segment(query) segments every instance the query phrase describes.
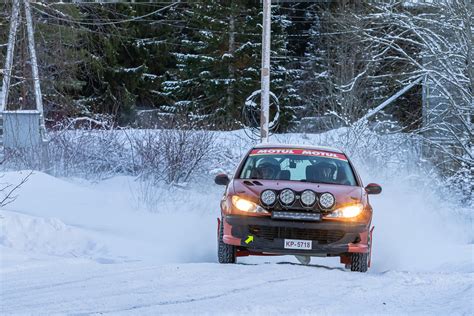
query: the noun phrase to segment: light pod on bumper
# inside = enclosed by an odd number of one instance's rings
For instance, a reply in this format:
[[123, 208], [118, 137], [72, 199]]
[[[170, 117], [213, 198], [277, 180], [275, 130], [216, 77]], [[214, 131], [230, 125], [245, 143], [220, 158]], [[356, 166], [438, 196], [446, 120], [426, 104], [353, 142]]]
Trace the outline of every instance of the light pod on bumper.
[[262, 204], [266, 205], [267, 206], [273, 205], [276, 201], [277, 196], [275, 192], [272, 190], [266, 190], [262, 192], [260, 197]]
[[295, 200], [295, 193], [290, 189], [285, 189], [280, 192], [279, 197], [280, 201], [283, 205], [288, 206], [292, 204]]
[[325, 209], [329, 209], [333, 207], [335, 203], [335, 199], [333, 195], [330, 193], [324, 193], [320, 196], [319, 201], [319, 203], [322, 208]]
[[316, 194], [314, 191], [310, 190], [307, 190], [303, 191], [300, 197], [301, 201], [301, 202], [304, 206], [311, 207], [316, 202], [317, 198]]

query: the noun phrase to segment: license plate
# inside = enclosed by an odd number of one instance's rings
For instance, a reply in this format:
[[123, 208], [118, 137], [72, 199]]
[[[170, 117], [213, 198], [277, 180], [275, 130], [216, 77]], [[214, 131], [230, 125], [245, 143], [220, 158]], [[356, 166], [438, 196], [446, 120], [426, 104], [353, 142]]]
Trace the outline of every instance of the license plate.
[[289, 239], [285, 239], [284, 242], [284, 248], [287, 249], [296, 249], [311, 250], [312, 248], [312, 241], [310, 240], [299, 240]]

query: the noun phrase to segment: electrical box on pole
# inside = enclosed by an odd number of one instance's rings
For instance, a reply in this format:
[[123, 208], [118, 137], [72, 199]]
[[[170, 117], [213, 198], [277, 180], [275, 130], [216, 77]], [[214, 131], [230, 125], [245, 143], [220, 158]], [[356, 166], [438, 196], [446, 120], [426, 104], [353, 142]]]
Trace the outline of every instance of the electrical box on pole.
[[18, 149], [39, 148], [42, 144], [42, 139], [40, 131], [41, 122], [40, 117], [40, 112], [36, 110], [21, 110], [17, 111], [3, 111], [2, 115], [3, 119], [3, 129], [5, 130], [3, 141], [4, 148], [9, 149]]

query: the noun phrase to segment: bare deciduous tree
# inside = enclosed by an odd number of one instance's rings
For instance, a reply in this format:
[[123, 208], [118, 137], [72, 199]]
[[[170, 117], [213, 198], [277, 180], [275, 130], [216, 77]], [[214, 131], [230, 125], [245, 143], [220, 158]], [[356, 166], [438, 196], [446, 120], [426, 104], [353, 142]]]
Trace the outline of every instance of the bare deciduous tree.
[[25, 184], [33, 173], [33, 171], [30, 171], [26, 176], [21, 179], [19, 183], [15, 184], [4, 183], [0, 183], [0, 208], [12, 203], [17, 199], [18, 195], [14, 195], [19, 190], [21, 186]]

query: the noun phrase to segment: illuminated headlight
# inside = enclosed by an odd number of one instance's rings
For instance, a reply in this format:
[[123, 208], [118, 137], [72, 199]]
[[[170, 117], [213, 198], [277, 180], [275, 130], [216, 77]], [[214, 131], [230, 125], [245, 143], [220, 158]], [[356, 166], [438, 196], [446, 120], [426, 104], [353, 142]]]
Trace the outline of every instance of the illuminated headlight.
[[356, 205], [351, 205], [340, 208], [336, 210], [325, 216], [327, 218], [352, 218], [356, 217], [363, 212], [363, 205], [361, 204], [354, 204]]
[[290, 205], [294, 202], [295, 198], [295, 193], [290, 189], [285, 189], [280, 192], [279, 198], [282, 204], [286, 205]]
[[274, 191], [270, 190], [266, 190], [261, 193], [261, 197], [260, 197], [263, 204], [268, 206], [274, 204], [276, 200], [276, 194]]
[[330, 193], [323, 193], [320, 197], [319, 202], [322, 208], [327, 209], [329, 209], [334, 206], [335, 202], [335, 200], [334, 196]]
[[243, 212], [258, 213], [269, 213], [259, 205], [253, 202], [247, 200], [238, 196], [234, 195], [232, 198], [232, 203], [238, 210]]
[[308, 206], [312, 206], [316, 201], [316, 193], [310, 190], [305, 190], [301, 195], [301, 201], [303, 205]]

